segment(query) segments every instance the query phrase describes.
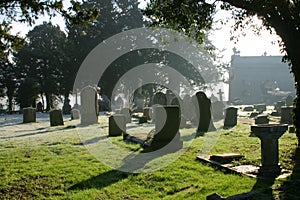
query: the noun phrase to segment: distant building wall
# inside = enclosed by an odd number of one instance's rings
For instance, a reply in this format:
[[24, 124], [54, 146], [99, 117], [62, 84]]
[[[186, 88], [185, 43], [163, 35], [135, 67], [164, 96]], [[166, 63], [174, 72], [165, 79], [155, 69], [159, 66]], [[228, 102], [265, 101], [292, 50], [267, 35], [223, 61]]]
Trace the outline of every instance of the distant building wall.
[[282, 56], [245, 56], [233, 55], [232, 58], [230, 71], [229, 92], [229, 101], [232, 102], [238, 98], [243, 104], [248, 104], [263, 103], [272, 104], [275, 102], [284, 98], [290, 94], [293, 96], [295, 95], [294, 81], [294, 77], [290, 72], [288, 64], [282, 62]]

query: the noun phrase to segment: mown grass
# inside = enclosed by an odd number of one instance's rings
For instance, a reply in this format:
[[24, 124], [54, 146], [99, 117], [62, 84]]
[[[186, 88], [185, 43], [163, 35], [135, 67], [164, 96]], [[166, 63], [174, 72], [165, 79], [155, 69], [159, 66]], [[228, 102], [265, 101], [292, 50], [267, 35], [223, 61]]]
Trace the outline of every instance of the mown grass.
[[[34, 134], [19, 134], [10, 126], [5, 130], [12, 129], [4, 135], [0, 134], [0, 199], [206, 199], [206, 196], [216, 192], [224, 197], [250, 191], [254, 189], [263, 191], [254, 199], [275, 199], [284, 196], [280, 191], [267, 190], [271, 186], [286, 182], [286, 180], [280, 180], [270, 183], [242, 175], [231, 174], [195, 160], [196, 156], [202, 153], [220, 153], [231, 152], [243, 154], [246, 158], [234, 164], [247, 164], [260, 165], [260, 140], [255, 137], [250, 137], [250, 126], [246, 123], [240, 123], [232, 129], [215, 131], [194, 139], [189, 147], [185, 146], [186, 152], [168, 166], [149, 173], [127, 173], [119, 171], [103, 164], [91, 155], [87, 149], [83, 146], [77, 134], [77, 130], [71, 127], [71, 122], [67, 121], [64, 127], [53, 128], [41, 123], [35, 128], [44, 132], [34, 132]], [[279, 139], [280, 157], [281, 166], [285, 169], [292, 170], [293, 166], [291, 161], [296, 144], [296, 136], [290, 133], [286, 133]], [[140, 151], [140, 145], [123, 142], [121, 137], [112, 138], [113, 143], [129, 150]], [[288, 182], [291, 189], [288, 198], [297, 199], [296, 182]], [[195, 129], [183, 129], [180, 133], [185, 134], [191, 133]], [[156, 165], [161, 161], [155, 162], [155, 158], [146, 165]], [[22, 125], [18, 125], [18, 130], [22, 130]]]

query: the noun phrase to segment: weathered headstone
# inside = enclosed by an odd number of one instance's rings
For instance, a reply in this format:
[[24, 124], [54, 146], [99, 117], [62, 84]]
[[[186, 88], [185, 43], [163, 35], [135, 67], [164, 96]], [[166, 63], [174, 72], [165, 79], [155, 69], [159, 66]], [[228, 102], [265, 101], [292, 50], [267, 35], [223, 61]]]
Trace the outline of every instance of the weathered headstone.
[[126, 117], [124, 115], [120, 114], [116, 114], [109, 117], [109, 136], [121, 136], [123, 132], [125, 135], [126, 131]]
[[254, 111], [254, 107], [252, 106], [245, 106], [243, 109], [243, 111], [249, 112]]
[[268, 116], [264, 115], [258, 115], [255, 119], [255, 124], [268, 124], [269, 123], [269, 119]]
[[62, 113], [66, 115], [69, 114], [71, 114], [71, 108], [70, 101], [67, 97], [66, 99], [65, 97], [64, 102], [62, 109]]
[[283, 124], [289, 124], [289, 125], [293, 124], [293, 107], [291, 106], [285, 106], [281, 107], [281, 118], [280, 123]]
[[80, 118], [80, 113], [78, 109], [72, 109], [71, 112], [71, 120], [75, 120]]
[[86, 86], [88, 87], [83, 88], [81, 92], [81, 104], [80, 108], [81, 118], [81, 124], [86, 125], [88, 125], [98, 123], [98, 98], [97, 91], [94, 87], [90, 86]]
[[43, 112], [43, 104], [40, 102], [38, 102], [37, 105], [36, 112]]
[[285, 101], [277, 101], [275, 105], [275, 110], [279, 111], [277, 112], [280, 113], [281, 113], [281, 107], [285, 106]]
[[152, 112], [152, 108], [148, 107], [145, 107], [143, 110], [143, 116], [145, 116], [147, 120], [151, 120]]
[[54, 109], [56, 110], [52, 110], [49, 112], [50, 116], [50, 126], [55, 126], [64, 125], [62, 113], [62, 110], [58, 109]]
[[237, 113], [238, 109], [234, 107], [228, 107], [227, 109], [226, 107], [225, 114], [224, 127], [232, 127], [236, 125], [237, 125]]
[[286, 106], [293, 106], [293, 104], [294, 98], [290, 95], [288, 95], [285, 100]]
[[255, 104], [254, 107], [255, 110], [259, 112], [263, 112], [267, 110], [267, 108], [265, 104]]
[[159, 149], [167, 145], [169, 149], [177, 149], [182, 148], [182, 141], [180, 141], [179, 125], [180, 125], [179, 107], [177, 106], [157, 106], [156, 109], [157, 116], [157, 120], [155, 122], [155, 133], [153, 139], [151, 143], [151, 148], [155, 150], [155, 149]]
[[37, 122], [36, 121], [36, 109], [34, 108], [29, 107], [27, 108], [23, 108], [23, 123]]
[[[211, 105], [210, 98], [209, 100], [204, 92], [197, 92], [195, 95], [197, 102], [195, 103], [196, 117], [196, 122], [198, 122], [197, 128], [197, 132], [201, 132], [201, 133], [209, 131], [212, 127], [215, 131], [215, 129], [212, 124], [211, 111]], [[197, 109], [198, 107], [198, 111]]]
[[123, 108], [120, 110], [120, 114], [124, 115], [126, 120], [126, 123], [131, 123], [132, 119], [131, 118], [131, 110], [128, 108]]

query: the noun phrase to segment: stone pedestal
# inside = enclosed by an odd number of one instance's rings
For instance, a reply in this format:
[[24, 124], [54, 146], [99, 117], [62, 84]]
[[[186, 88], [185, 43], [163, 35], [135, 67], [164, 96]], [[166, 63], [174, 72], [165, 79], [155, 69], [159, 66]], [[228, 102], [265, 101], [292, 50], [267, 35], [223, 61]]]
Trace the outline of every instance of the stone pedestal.
[[78, 109], [72, 109], [71, 112], [71, 120], [75, 120], [80, 118], [80, 113]]
[[58, 109], [54, 110], [52, 110], [49, 112], [50, 116], [50, 126], [55, 126], [64, 125], [62, 113], [62, 110]]
[[126, 131], [126, 117], [124, 115], [120, 114], [116, 114], [109, 117], [109, 136], [121, 136], [123, 132], [125, 135]]
[[23, 123], [37, 122], [36, 121], [36, 110], [35, 108], [27, 107], [29, 108], [24, 108], [23, 111]]
[[278, 149], [278, 140], [286, 131], [288, 129], [288, 125], [284, 124], [265, 124], [261, 125], [252, 125], [251, 128], [251, 132], [255, 134], [261, 141], [261, 163], [262, 163], [259, 170], [259, 174], [263, 176], [270, 177], [278, 176], [280, 174], [281, 170], [279, 162]]

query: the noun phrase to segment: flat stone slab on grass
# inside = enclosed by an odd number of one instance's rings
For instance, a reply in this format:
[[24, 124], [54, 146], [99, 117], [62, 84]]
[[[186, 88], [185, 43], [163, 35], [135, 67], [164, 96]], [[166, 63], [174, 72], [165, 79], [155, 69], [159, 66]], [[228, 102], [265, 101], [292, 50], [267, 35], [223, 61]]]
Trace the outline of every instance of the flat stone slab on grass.
[[225, 153], [223, 154], [218, 154], [212, 155], [210, 156], [210, 160], [211, 160], [224, 164], [232, 162], [234, 160], [238, 160], [244, 157], [243, 155], [234, 153]]
[[[196, 158], [197, 160], [211, 164], [230, 173], [239, 174], [243, 174], [252, 177], [256, 177], [258, 172], [259, 167], [252, 165], [248, 165], [232, 166], [232, 164], [223, 164], [218, 162], [211, 159], [209, 158], [212, 156], [197, 156]], [[239, 155], [238, 153], [237, 155]]]

